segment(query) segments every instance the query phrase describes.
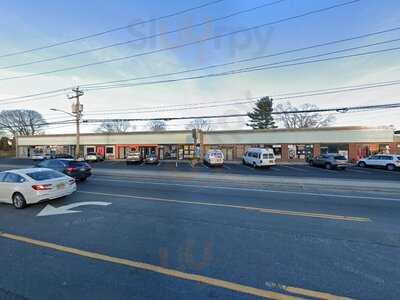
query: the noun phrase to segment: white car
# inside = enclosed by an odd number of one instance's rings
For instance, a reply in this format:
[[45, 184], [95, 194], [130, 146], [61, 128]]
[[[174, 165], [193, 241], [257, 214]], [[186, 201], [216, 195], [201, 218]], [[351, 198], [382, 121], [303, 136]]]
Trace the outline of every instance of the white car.
[[222, 151], [220, 150], [209, 150], [204, 157], [204, 162], [206, 165], [213, 166], [222, 166], [224, 162], [224, 156]]
[[51, 158], [51, 155], [42, 153], [43, 152], [36, 152], [31, 155], [31, 159], [35, 161], [49, 159]]
[[99, 154], [93, 152], [90, 152], [86, 154], [84, 159], [86, 160], [84, 161], [91, 162], [96, 162], [104, 160], [102, 159], [103, 158], [98, 155]]
[[24, 208], [29, 204], [37, 203], [42, 201], [54, 199], [70, 195], [76, 191], [76, 184], [74, 179], [62, 173], [46, 168], [30, 168], [28, 169], [19, 169], [0, 172], [0, 202], [3, 202], [13, 204], [15, 208], [20, 209]]
[[274, 154], [273, 149], [258, 148], [251, 148], [247, 150], [242, 159], [242, 163], [245, 165], [250, 165], [254, 167], [265, 167], [270, 168], [268, 167], [276, 165], [276, 159]]
[[357, 163], [359, 167], [378, 167], [385, 168], [390, 171], [394, 171], [396, 168], [400, 168], [400, 155], [390, 154], [378, 154], [359, 160], [358, 163]]

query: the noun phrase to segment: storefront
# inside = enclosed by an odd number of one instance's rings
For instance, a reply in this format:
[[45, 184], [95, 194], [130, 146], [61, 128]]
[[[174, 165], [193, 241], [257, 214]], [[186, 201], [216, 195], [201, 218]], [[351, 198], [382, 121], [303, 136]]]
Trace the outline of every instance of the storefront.
[[176, 160], [193, 159], [194, 157], [195, 152], [195, 148], [194, 144], [187, 144], [183, 145], [160, 145], [159, 148], [159, 155], [160, 159], [169, 160]]
[[[210, 149], [220, 149], [224, 154], [226, 160], [241, 160], [243, 155], [248, 148], [257, 147], [272, 148], [277, 159], [283, 161], [304, 161], [311, 157], [324, 153], [339, 153], [347, 157], [352, 161], [377, 153], [393, 153], [400, 152], [400, 144], [399, 137], [394, 135], [393, 130], [389, 128], [347, 127], [333, 127], [331, 128], [278, 129], [216, 131], [200, 132], [198, 139], [200, 143], [199, 147], [203, 155]], [[189, 160], [194, 158], [196, 149], [191, 131], [183, 131], [145, 132], [138, 132], [115, 134], [81, 134], [81, 153], [95, 152], [107, 159], [124, 159], [129, 151], [140, 151], [144, 157], [152, 153], [158, 155], [160, 159], [171, 160]], [[67, 135], [43, 135], [20, 137], [16, 139], [18, 157], [30, 157], [35, 149], [40, 149], [44, 152], [75, 154], [75, 148], [76, 136], [72, 134]]]

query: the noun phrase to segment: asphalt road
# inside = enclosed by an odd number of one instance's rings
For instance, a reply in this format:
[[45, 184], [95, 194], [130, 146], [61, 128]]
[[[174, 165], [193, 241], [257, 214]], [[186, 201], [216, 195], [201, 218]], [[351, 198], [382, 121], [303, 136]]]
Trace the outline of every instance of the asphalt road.
[[[379, 180], [400, 182], [400, 170], [394, 171], [388, 171], [383, 169], [367, 168], [360, 168], [356, 166], [352, 166], [344, 170], [328, 170], [321, 168], [309, 166], [305, 164], [280, 164], [269, 169], [261, 168], [255, 168], [236, 163], [225, 163], [223, 167], [209, 167], [203, 164], [192, 166], [189, 162], [183, 161], [162, 161], [158, 164], [150, 165], [144, 163], [132, 165], [128, 165], [123, 161], [103, 161], [105, 162], [92, 163], [91, 166], [95, 169], [141, 170], [166, 171], [173, 171], [197, 173], [224, 174], [258, 175], [261, 176], [278, 176], [299, 178], [297, 177], [311, 178], [342, 179]], [[33, 166], [33, 161], [26, 159], [0, 159], [0, 171], [3, 165], [14, 165], [18, 167]]]
[[87, 205], [70, 209], [80, 212], [56, 215], [37, 216], [48, 203], [44, 203], [19, 210], [4, 204], [0, 204], [0, 267], [3, 271], [0, 277], [0, 299], [268, 299], [334, 299], [338, 296], [361, 299], [397, 299], [400, 292], [400, 196], [386, 193], [346, 192], [335, 190], [285, 188], [271, 189], [257, 185], [243, 186], [236, 183], [193, 182], [186, 180], [149, 179], [139, 184], [128, 179], [94, 176], [85, 183], [79, 185], [77, 194], [50, 203], [59, 211], [66, 205], [78, 205], [84, 202], [106, 202], [107, 206]]

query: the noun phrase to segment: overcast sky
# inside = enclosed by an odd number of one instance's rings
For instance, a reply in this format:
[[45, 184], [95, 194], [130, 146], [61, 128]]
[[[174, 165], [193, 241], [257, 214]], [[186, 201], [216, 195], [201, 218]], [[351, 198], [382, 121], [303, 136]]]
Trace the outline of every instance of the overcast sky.
[[[226, 0], [219, 3], [178, 16], [153, 22], [69, 44], [24, 54], [0, 58], [0, 99], [19, 96], [76, 85], [147, 76], [196, 68], [264, 55], [379, 31], [400, 26], [400, 2], [396, 0], [363, 0], [356, 3], [324, 12], [190, 46], [155, 53], [121, 61], [50, 74], [19, 79], [4, 80], [4, 78], [43, 72], [161, 49], [278, 20], [347, 1], [343, 0], [288, 0], [194, 29], [58, 60], [7, 69], [2, 67], [49, 58], [143, 37], [187, 26], [274, 1], [270, 0]], [[105, 90], [86, 91], [82, 99], [86, 118], [120, 118], [186, 116], [217, 114], [244, 113], [251, 109], [252, 104], [236, 104], [198, 109], [137, 113], [134, 109], [248, 98], [400, 79], [400, 50], [359, 57], [226, 76]], [[47, 45], [165, 15], [206, 3], [211, 0], [100, 1], [5, 0], [0, 2], [0, 55]], [[331, 95], [305, 97], [292, 99], [292, 104], [313, 103], [322, 108], [330, 107], [378, 104], [400, 102], [400, 85]], [[399, 30], [388, 33], [328, 46], [227, 66], [173, 76], [168, 78], [193, 76], [270, 63], [399, 38]], [[394, 126], [400, 128], [399, 109], [338, 114], [334, 125]], [[49, 121], [68, 119], [67, 115], [49, 110], [53, 108], [71, 111], [71, 102], [64, 93], [50, 98], [1, 105], [1, 109], [13, 109], [24, 108], [37, 110]], [[211, 120], [215, 129], [245, 128], [245, 118]], [[343, 55], [396, 47], [400, 47], [400, 40], [385, 44], [338, 54]], [[74, 127], [58, 127], [50, 127], [47, 132], [74, 132]], [[189, 121], [168, 122], [169, 129], [182, 129]], [[145, 129], [144, 123], [135, 123], [138, 130]], [[94, 126], [84, 126], [83, 131], [93, 130]]]

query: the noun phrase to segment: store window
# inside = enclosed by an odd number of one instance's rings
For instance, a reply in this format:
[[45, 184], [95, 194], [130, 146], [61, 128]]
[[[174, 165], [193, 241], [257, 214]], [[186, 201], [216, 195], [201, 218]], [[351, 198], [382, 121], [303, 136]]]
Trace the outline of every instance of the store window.
[[86, 150], [87, 153], [95, 153], [95, 147], [87, 147]]
[[113, 154], [114, 152], [114, 147], [106, 147], [106, 154]]
[[313, 145], [311, 144], [289, 144], [288, 147], [288, 156], [289, 160], [306, 160], [313, 156]]
[[379, 153], [385, 154], [389, 154], [390, 152], [390, 145], [388, 144], [380, 144], [379, 147]]
[[177, 159], [177, 145], [163, 145], [163, 155], [164, 159], [173, 159], [173, 160]]
[[280, 145], [272, 145], [272, 148], [276, 159], [281, 159], [282, 157], [282, 146]]
[[186, 159], [192, 159], [194, 156], [195, 146], [193, 145], [184, 145], [183, 148], [183, 158]]
[[320, 150], [321, 154], [332, 153], [337, 153], [344, 156], [348, 159], [349, 157], [349, 145], [347, 144], [321, 144], [320, 146]]

